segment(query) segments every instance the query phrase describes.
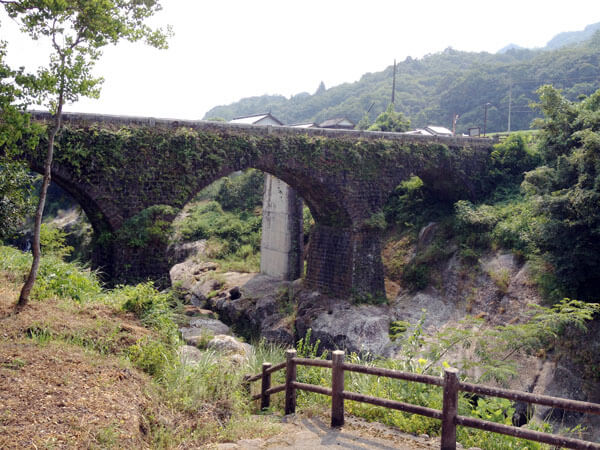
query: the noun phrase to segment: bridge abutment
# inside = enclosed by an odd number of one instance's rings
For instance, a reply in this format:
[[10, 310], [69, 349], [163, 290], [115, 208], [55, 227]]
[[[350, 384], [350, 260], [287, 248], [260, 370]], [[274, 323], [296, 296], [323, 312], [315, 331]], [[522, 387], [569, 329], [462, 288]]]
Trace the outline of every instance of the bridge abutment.
[[326, 293], [343, 296], [350, 295], [361, 297], [369, 296], [372, 298], [385, 296], [383, 265], [381, 258], [381, 242], [378, 230], [354, 230], [350, 228], [339, 228], [317, 224], [311, 233], [306, 280], [307, 285]]

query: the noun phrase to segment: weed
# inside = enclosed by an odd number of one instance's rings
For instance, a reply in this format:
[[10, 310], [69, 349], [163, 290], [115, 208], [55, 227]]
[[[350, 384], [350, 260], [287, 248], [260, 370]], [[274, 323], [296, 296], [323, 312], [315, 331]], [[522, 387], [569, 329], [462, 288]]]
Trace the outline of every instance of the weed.
[[19, 358], [15, 358], [7, 362], [3, 362], [1, 366], [12, 370], [19, 370], [24, 367], [27, 363], [27, 362]]
[[389, 331], [389, 336], [391, 341], [394, 342], [398, 339], [401, 338], [410, 326], [410, 323], [405, 321], [398, 320], [390, 322]]
[[114, 425], [110, 425], [99, 429], [96, 433], [94, 437], [97, 444], [102, 448], [115, 448], [119, 446], [119, 440], [120, 434], [117, 427]]
[[501, 268], [498, 270], [489, 269], [488, 274], [498, 289], [505, 295], [508, 291], [508, 287], [510, 283], [510, 271], [506, 268]]

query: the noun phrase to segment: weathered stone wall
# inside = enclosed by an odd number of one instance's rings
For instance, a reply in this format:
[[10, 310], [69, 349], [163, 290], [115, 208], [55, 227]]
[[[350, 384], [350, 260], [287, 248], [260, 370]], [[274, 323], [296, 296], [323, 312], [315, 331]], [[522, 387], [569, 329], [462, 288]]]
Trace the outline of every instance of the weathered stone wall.
[[[309, 253], [306, 282], [322, 289], [338, 294], [383, 292], [383, 274], [379, 249], [379, 237], [370, 223], [381, 209], [390, 193], [402, 180], [414, 175], [420, 176], [431, 190], [452, 198], [475, 197], [482, 189], [481, 173], [485, 170], [491, 146], [491, 140], [453, 137], [429, 137], [389, 133], [242, 125], [199, 121], [181, 121], [79, 114], [65, 114], [65, 128], [58, 139], [53, 170], [53, 179], [79, 201], [93, 225], [102, 269], [113, 277], [122, 280], [159, 276], [168, 266], [162, 233], [167, 231], [170, 219], [201, 189], [231, 172], [253, 167], [277, 177], [292, 187], [310, 208], [317, 225]], [[39, 170], [43, 156], [43, 141], [39, 149], [27, 155], [32, 167]], [[33, 117], [40, 121], [49, 119], [47, 114], [37, 112]]]
[[377, 231], [369, 231], [365, 230], [355, 231], [351, 229], [320, 225], [316, 225], [311, 235], [306, 278], [306, 284], [327, 294], [334, 295], [339, 293], [357, 295], [385, 296], [383, 268], [381, 257], [381, 249], [380, 238]]

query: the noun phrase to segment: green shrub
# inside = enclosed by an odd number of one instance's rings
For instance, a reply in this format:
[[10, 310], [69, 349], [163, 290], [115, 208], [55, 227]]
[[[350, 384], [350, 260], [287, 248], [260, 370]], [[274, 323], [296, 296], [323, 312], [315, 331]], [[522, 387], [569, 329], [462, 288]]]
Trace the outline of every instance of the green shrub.
[[401, 279], [406, 286], [413, 291], [417, 291], [425, 288], [429, 285], [430, 279], [430, 266], [424, 263], [417, 263], [413, 261], [404, 266], [401, 276]]
[[171, 223], [177, 212], [176, 208], [166, 205], [154, 205], [142, 211], [126, 221], [116, 234], [117, 241], [128, 246], [137, 248], [152, 245], [164, 246], [168, 243], [173, 230]]
[[209, 257], [221, 260], [250, 260], [257, 257], [260, 247], [260, 238], [262, 219], [253, 213], [243, 212], [225, 212], [218, 202], [212, 201], [196, 205], [191, 208], [187, 217], [178, 224], [178, 228], [184, 240], [208, 239], [211, 243]]
[[178, 330], [173, 320], [173, 311], [171, 307], [175, 300], [174, 295], [157, 291], [152, 282], [148, 282], [130, 286], [121, 286], [111, 292], [109, 295], [113, 297], [113, 301], [120, 305], [123, 310], [132, 312], [139, 317], [144, 325], [159, 332], [162, 339], [168, 344], [175, 345], [179, 342]]
[[68, 256], [73, 252], [74, 248], [67, 245], [66, 241], [67, 237], [67, 233], [55, 226], [47, 224], [42, 224], [40, 230], [40, 244], [43, 255], [54, 255], [62, 259]]
[[165, 373], [167, 368], [172, 366], [176, 359], [176, 354], [173, 347], [164, 342], [148, 338], [144, 338], [128, 348], [127, 353], [128, 357], [136, 367], [153, 376], [161, 376]]

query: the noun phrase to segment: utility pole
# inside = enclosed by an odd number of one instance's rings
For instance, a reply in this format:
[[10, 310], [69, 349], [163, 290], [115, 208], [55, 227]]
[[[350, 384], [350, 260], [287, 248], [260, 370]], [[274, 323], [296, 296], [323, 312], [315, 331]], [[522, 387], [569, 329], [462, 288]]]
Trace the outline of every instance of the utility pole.
[[484, 124], [483, 135], [485, 138], [486, 134], [487, 118], [487, 114], [488, 106], [489, 106], [492, 104], [488, 102], [484, 105], [485, 107], [484, 120]]
[[456, 124], [459, 117], [459, 115], [455, 113], [454, 113], [452, 117], [453, 117], [452, 124], [452, 135], [454, 136], [456, 133]]
[[391, 103], [394, 104], [395, 102], [395, 94], [396, 76], [396, 59], [394, 59], [393, 72], [393, 83], [392, 90]]
[[509, 79], [509, 96], [508, 115], [508, 123], [507, 132], [510, 133], [511, 129], [511, 116], [512, 96], [512, 81], [513, 80]]

